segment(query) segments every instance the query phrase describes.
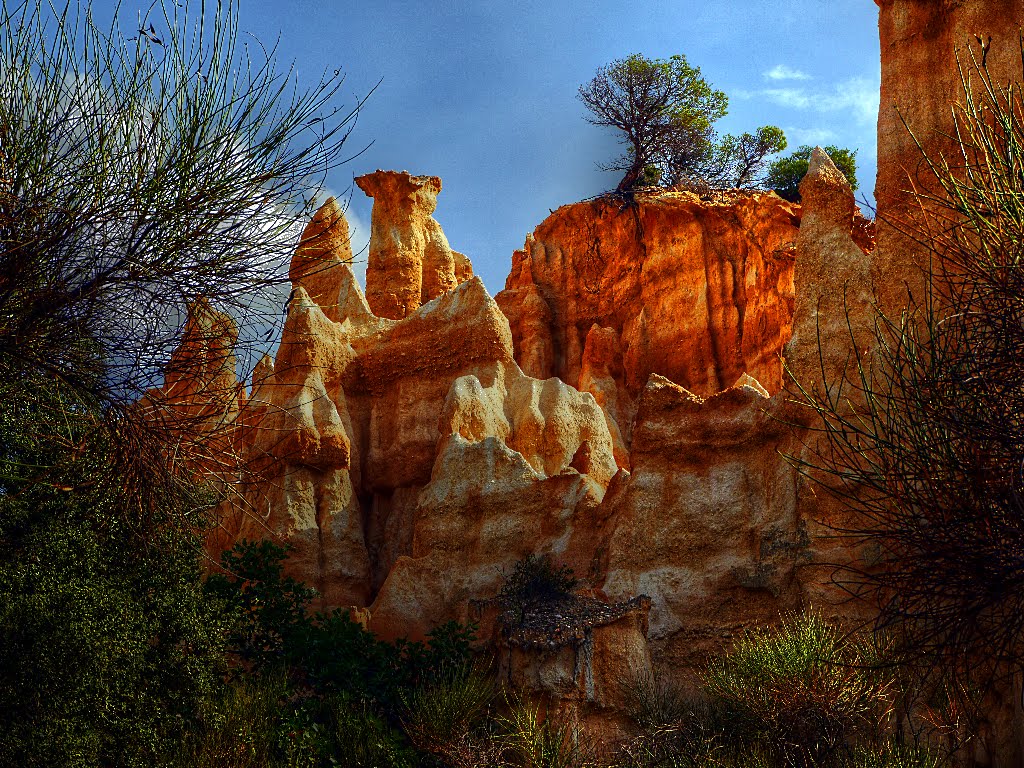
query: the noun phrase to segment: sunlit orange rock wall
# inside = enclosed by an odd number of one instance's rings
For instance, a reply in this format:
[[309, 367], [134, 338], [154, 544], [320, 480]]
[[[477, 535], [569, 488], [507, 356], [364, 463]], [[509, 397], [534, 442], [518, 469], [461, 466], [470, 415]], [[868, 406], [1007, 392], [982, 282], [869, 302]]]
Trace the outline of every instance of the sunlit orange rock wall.
[[[1024, 26], [1024, 2], [1020, 0], [875, 0], [879, 7], [879, 29], [881, 53], [881, 88], [878, 127], [878, 172], [875, 189], [878, 218], [878, 254], [873, 262], [872, 275], [881, 308], [888, 313], [897, 313], [904, 304], [908, 282], [916, 294], [920, 291], [920, 274], [912, 265], [922, 263], [923, 249], [900, 231], [919, 227], [918, 206], [907, 190], [934, 191], [936, 183], [926, 167], [918, 141], [930, 156], [957, 157], [952, 140], [952, 105], [963, 102], [963, 88], [957, 58], [968, 72], [973, 57], [980, 63], [983, 57], [996, 83], [1002, 84], [1023, 79], [1018, 31]], [[981, 88], [977, 74], [973, 75], [974, 88]], [[989, 50], [984, 54], [978, 36]]]
[[793, 249], [801, 209], [769, 193], [724, 193], [707, 202], [686, 191], [638, 194], [635, 206], [613, 197], [560, 207], [528, 237], [523, 251], [516, 251], [505, 289], [495, 297], [511, 323], [517, 359], [526, 372], [537, 377], [557, 376], [571, 385], [590, 390], [617, 414], [620, 428], [628, 432], [635, 400], [652, 372], [662, 375], [701, 395], [708, 395], [733, 385], [746, 372], [774, 393], [782, 384], [781, 348], [789, 338], [793, 304]]

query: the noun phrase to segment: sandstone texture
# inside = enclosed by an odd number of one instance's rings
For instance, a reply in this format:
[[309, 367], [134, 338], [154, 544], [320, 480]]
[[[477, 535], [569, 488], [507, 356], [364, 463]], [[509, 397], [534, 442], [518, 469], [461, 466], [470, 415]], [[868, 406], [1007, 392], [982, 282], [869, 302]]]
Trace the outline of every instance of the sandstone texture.
[[366, 297], [371, 310], [378, 316], [391, 319], [402, 319], [422, 304], [436, 298], [472, 276], [471, 263], [466, 256], [452, 250], [440, 226], [431, 216], [437, 205], [437, 196], [441, 189], [441, 179], [435, 176], [413, 176], [406, 172], [379, 171], [358, 177], [356, 183], [365, 194], [374, 199], [371, 221]]
[[634, 205], [612, 197], [560, 207], [527, 238], [523, 251], [516, 251], [505, 289], [495, 297], [511, 324], [517, 360], [526, 373], [539, 378], [554, 376], [593, 395], [606, 411], [623, 467], [637, 400], [651, 373], [662, 375], [700, 395], [709, 395], [732, 385], [747, 372], [773, 393], [782, 387], [781, 348], [790, 336], [793, 307], [794, 246], [800, 219], [800, 208], [769, 193], [724, 193], [707, 202], [688, 192], [638, 193]]
[[303, 232], [290, 265], [289, 278], [294, 287], [303, 287], [311, 299], [318, 304], [329, 319], [335, 322], [339, 320], [338, 300], [343, 273], [339, 266], [353, 262], [348, 224], [340, 205], [332, 196], [316, 213]]
[[[879, 246], [871, 267], [874, 287], [882, 311], [894, 315], [906, 304], [907, 287], [920, 296], [921, 274], [915, 267], [923, 263], [923, 249], [903, 232], [917, 231], [919, 203], [908, 191], [917, 190], [925, 193], [936, 190], [935, 178], [929, 173], [917, 141], [932, 158], [954, 156], [952, 105], [963, 102], [964, 92], [957, 60], [969, 71], [972, 54], [979, 63], [983, 57], [995, 83], [1004, 84], [1022, 79], [1018, 32], [1024, 25], [1024, 4], [1019, 0], [875, 0], [879, 7], [879, 31], [881, 47], [881, 86], [878, 125], [878, 173], [875, 186]], [[976, 74], [973, 88], [982, 87]], [[989, 50], [982, 52], [979, 36]]]

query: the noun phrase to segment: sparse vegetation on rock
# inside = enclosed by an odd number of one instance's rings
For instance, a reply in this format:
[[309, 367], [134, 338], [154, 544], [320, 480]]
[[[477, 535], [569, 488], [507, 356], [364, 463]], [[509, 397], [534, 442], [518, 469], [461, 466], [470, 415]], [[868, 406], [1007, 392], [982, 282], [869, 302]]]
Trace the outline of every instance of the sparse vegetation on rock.
[[620, 140], [626, 147], [626, 154], [601, 166], [604, 170], [625, 171], [617, 189], [624, 192], [645, 186], [668, 186], [687, 183], [726, 187], [752, 187], [759, 184], [766, 159], [788, 145], [783, 131], [775, 126], [763, 126], [752, 133], [718, 138], [712, 125], [727, 113], [728, 99], [724, 92], [713, 89], [702, 76], [699, 68], [691, 66], [684, 55], [675, 55], [666, 60], [648, 58], [640, 54], [634, 54], [599, 68], [591, 82], [580, 87], [577, 95], [591, 114], [586, 119], [594, 125], [613, 128], [621, 133]]

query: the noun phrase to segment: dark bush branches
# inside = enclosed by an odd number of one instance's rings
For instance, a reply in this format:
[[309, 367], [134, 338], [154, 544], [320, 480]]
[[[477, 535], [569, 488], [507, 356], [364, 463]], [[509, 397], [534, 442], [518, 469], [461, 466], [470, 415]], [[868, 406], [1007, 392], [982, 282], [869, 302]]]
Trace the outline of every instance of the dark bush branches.
[[924, 157], [925, 181], [917, 188], [918, 218], [894, 223], [926, 254], [918, 289], [911, 291], [908, 308], [900, 317], [878, 317], [874, 329], [874, 354], [859, 356], [855, 372], [828, 389], [801, 389], [798, 399], [820, 417], [820, 447], [804, 464], [854, 516], [837, 531], [868, 557], [869, 565], [846, 571], [840, 578], [851, 591], [878, 602], [880, 628], [896, 632], [911, 659], [978, 677], [1019, 668], [1024, 650], [1024, 366], [1024, 205], [1024, 126], [1020, 85], [1000, 86], [972, 56], [962, 70], [964, 95], [953, 111], [952, 152]]

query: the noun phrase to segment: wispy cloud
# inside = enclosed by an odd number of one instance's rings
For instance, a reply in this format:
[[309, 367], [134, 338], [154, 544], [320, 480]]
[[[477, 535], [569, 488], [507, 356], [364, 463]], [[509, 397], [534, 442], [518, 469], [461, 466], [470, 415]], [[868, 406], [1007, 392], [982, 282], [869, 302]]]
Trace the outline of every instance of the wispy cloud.
[[784, 132], [791, 146], [811, 145], [811, 146], [831, 144], [838, 140], [838, 136], [834, 131], [824, 128], [807, 128], [785, 127]]
[[806, 110], [824, 113], [848, 112], [858, 124], [867, 125], [874, 123], [877, 118], [879, 103], [879, 84], [866, 78], [857, 77], [845, 80], [833, 86], [831, 91], [810, 90], [803, 87], [788, 87], [768, 88], [755, 91], [745, 91], [736, 93], [742, 98], [763, 98], [782, 106], [800, 110]]
[[764, 72], [762, 76], [766, 79], [774, 81], [791, 80], [805, 81], [811, 79], [810, 75], [784, 64], [779, 64], [771, 69]]

